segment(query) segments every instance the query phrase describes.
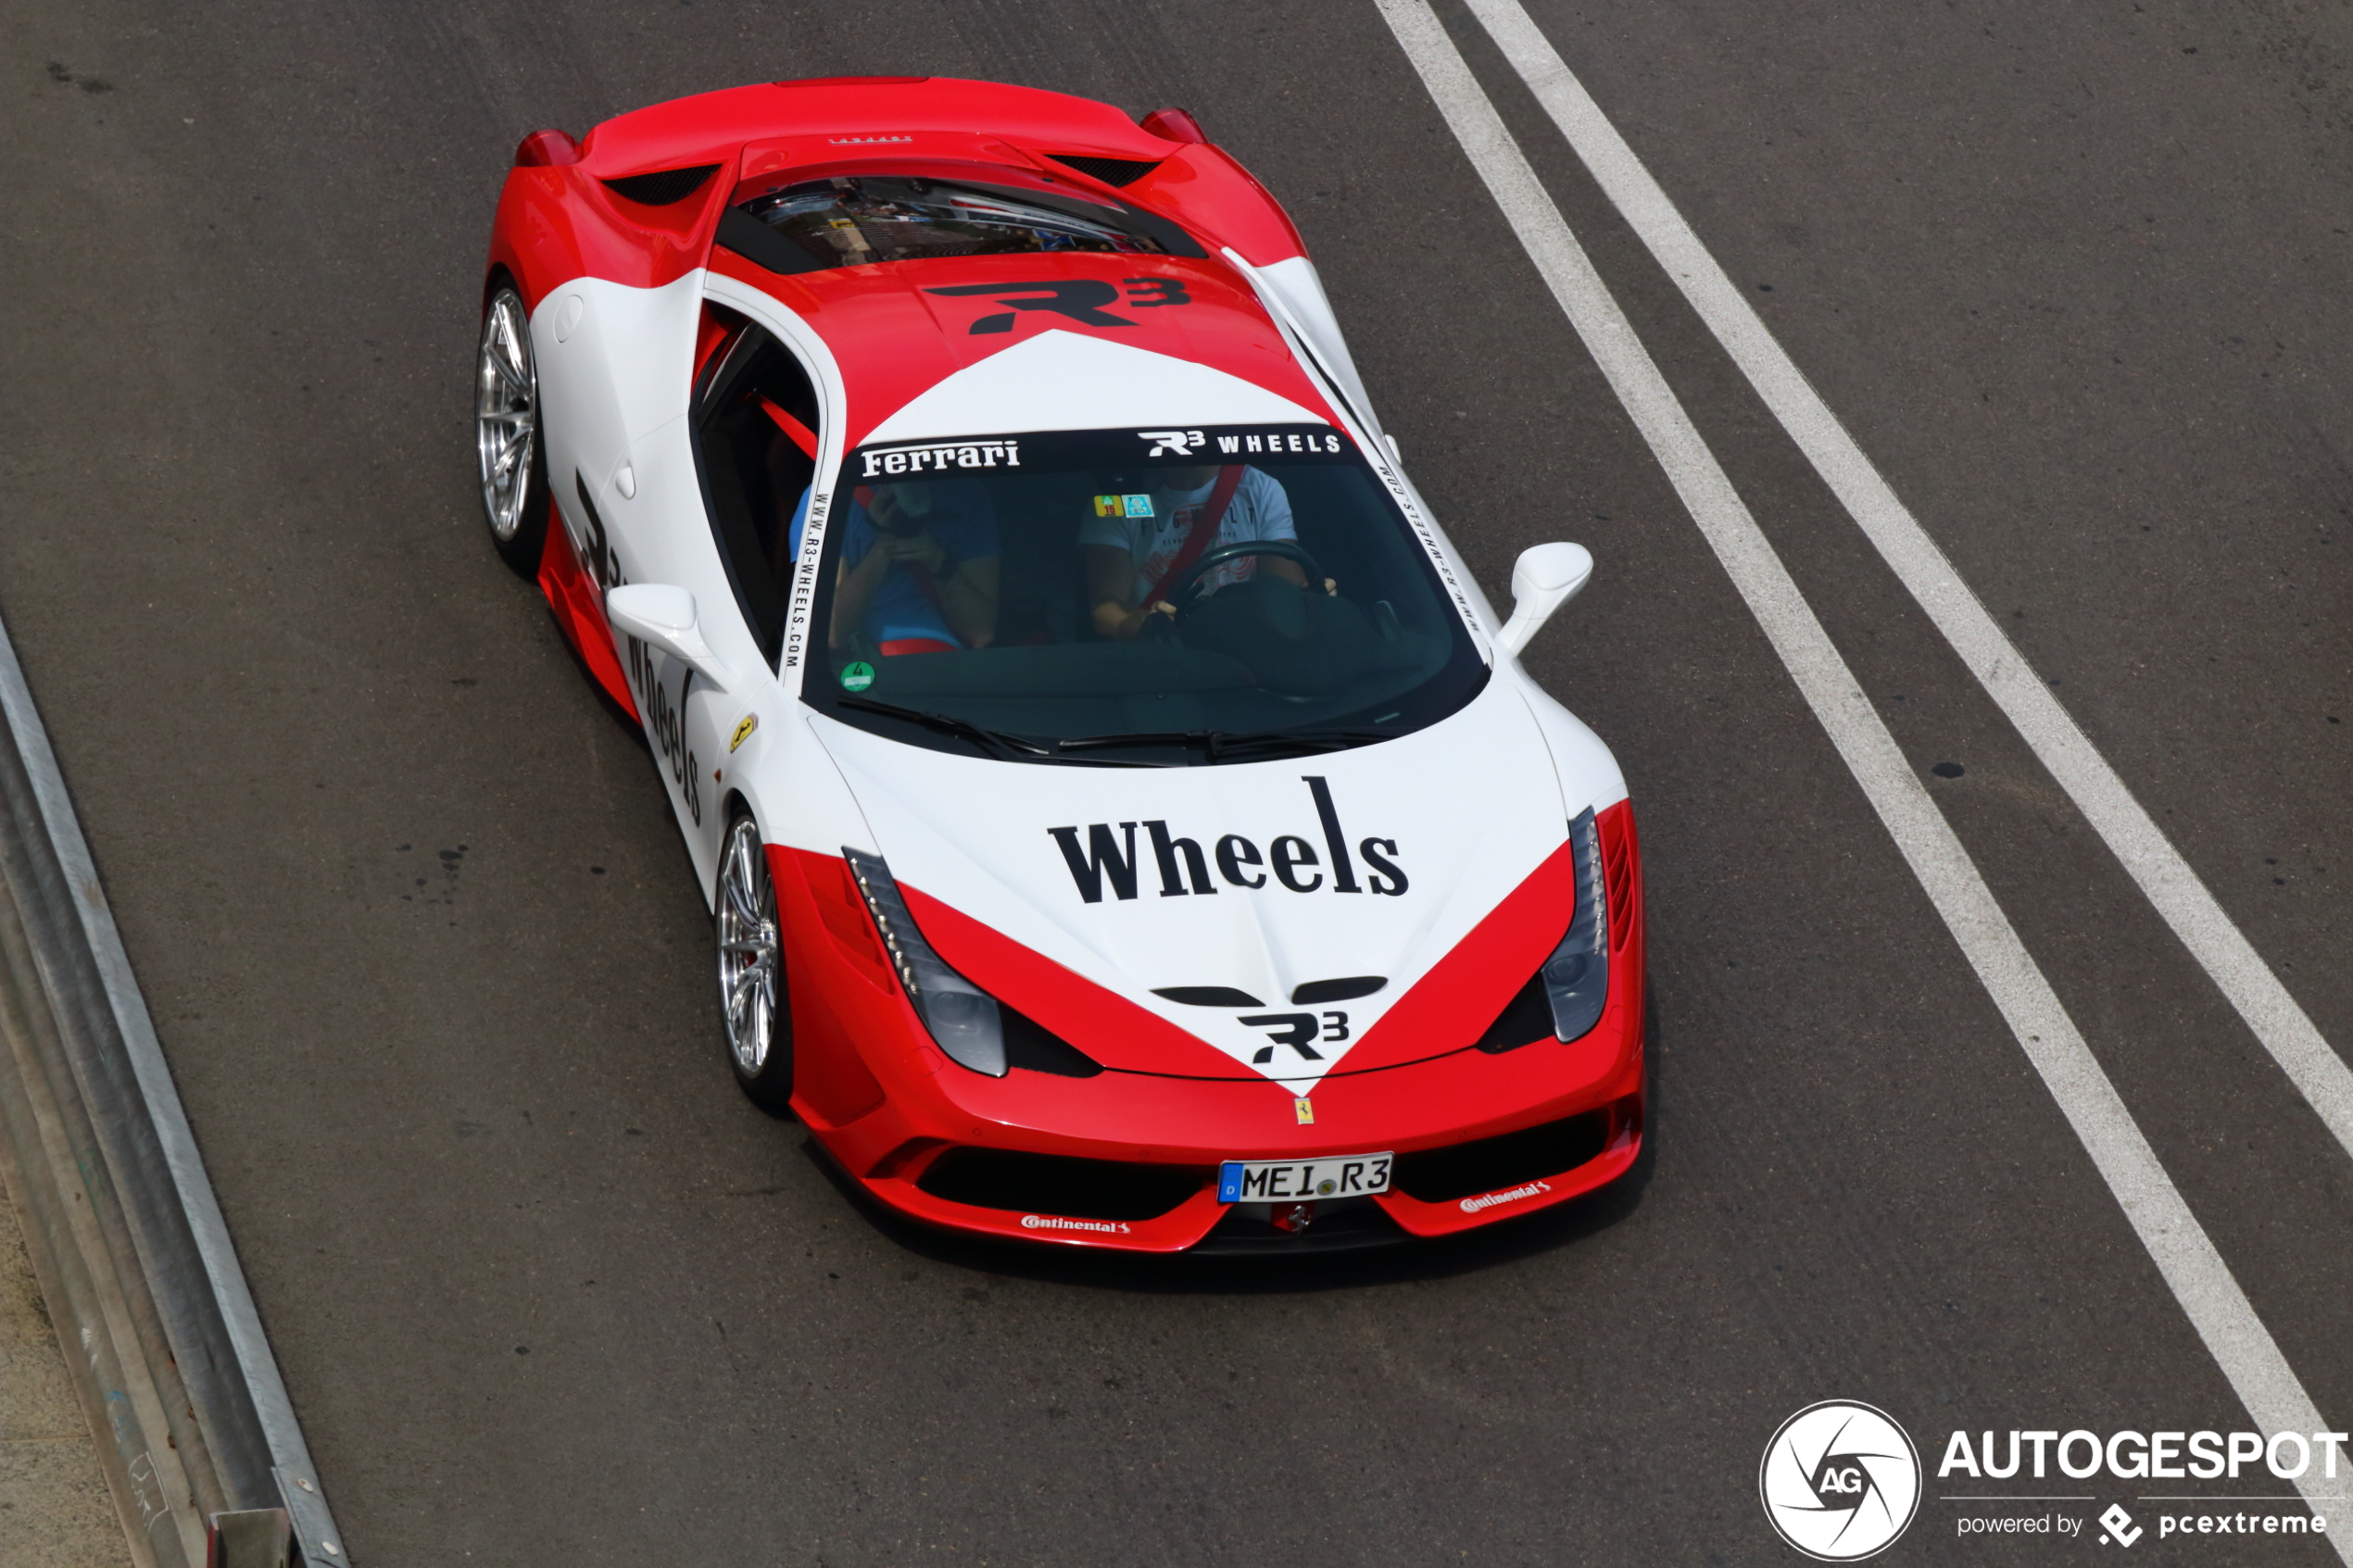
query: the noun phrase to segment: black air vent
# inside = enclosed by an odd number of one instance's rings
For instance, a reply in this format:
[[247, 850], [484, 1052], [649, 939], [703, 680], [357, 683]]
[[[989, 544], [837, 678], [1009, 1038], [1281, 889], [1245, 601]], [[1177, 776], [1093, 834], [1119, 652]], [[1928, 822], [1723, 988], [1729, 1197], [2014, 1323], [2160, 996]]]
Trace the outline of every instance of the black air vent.
[[1473, 1196], [1498, 1191], [1571, 1171], [1601, 1154], [1606, 1141], [1609, 1118], [1607, 1110], [1597, 1110], [1484, 1140], [1400, 1156], [1393, 1168], [1392, 1185], [1408, 1196], [1427, 1203], [1447, 1203]]
[[1276, 1206], [1262, 1204], [1236, 1204], [1190, 1252], [1191, 1256], [1259, 1256], [1347, 1251], [1397, 1244], [1412, 1238], [1370, 1198], [1340, 1198], [1315, 1201], [1313, 1221], [1303, 1229], [1286, 1232], [1277, 1228], [1260, 1213]]
[[1301, 985], [1292, 992], [1291, 1000], [1294, 1005], [1303, 1006], [1354, 999], [1380, 991], [1387, 984], [1385, 977], [1363, 976], [1312, 982]]
[[603, 181], [608, 188], [625, 199], [642, 205], [657, 207], [673, 205], [686, 199], [700, 188], [719, 166], [713, 164], [648, 173]]
[[1523, 985], [1477, 1042], [1478, 1048], [1491, 1054], [1501, 1054], [1538, 1041], [1555, 1037], [1554, 1018], [1541, 972]]
[[1104, 1071], [1101, 1065], [1074, 1046], [1021, 1013], [1000, 1003], [1000, 1013], [1008, 1061], [1012, 1067], [1063, 1076], [1083, 1078], [1097, 1076]]
[[1048, 155], [1057, 161], [1108, 185], [1123, 187], [1134, 182], [1159, 167], [1158, 161], [1144, 161], [1079, 155]]
[[1180, 986], [1156, 989], [1152, 994], [1181, 1005], [1236, 1008], [1258, 1008], [1265, 1005], [1253, 996], [1235, 988], [1220, 986]]
[[1210, 1173], [1204, 1169], [1119, 1162], [974, 1148], [957, 1148], [945, 1152], [916, 1182], [921, 1190], [944, 1200], [985, 1208], [1108, 1221], [1142, 1221], [1166, 1214], [1203, 1187]]

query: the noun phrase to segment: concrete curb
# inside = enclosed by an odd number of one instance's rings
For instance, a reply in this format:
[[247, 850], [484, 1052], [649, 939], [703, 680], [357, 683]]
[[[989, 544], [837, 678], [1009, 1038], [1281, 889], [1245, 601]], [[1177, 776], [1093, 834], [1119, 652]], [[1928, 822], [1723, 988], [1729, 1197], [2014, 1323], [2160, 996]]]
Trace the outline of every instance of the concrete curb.
[[0, 1157], [26, 1223], [24, 1236], [140, 1568], [206, 1568], [208, 1524], [214, 1513], [284, 1508], [294, 1523], [298, 1564], [341, 1568], [347, 1561], [44, 730], [4, 624], [0, 628]]

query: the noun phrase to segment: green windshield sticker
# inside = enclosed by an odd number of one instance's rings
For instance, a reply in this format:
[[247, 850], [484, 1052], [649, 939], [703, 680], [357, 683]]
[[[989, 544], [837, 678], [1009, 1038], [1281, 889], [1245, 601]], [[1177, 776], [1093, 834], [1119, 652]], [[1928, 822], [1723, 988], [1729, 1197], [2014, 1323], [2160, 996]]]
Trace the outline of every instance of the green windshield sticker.
[[875, 671], [872, 664], [862, 661], [856, 661], [848, 665], [841, 671], [839, 678], [841, 686], [851, 693], [862, 692], [873, 684], [875, 679]]

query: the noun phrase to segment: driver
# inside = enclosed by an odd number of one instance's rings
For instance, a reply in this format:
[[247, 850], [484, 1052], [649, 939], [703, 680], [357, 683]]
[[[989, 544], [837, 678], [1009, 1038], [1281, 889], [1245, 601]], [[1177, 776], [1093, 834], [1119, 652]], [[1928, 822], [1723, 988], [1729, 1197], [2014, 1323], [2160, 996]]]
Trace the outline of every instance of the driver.
[[[1249, 542], [1297, 542], [1290, 507], [1282, 484], [1254, 467], [1169, 466], [1152, 470], [1145, 495], [1101, 496], [1078, 535], [1087, 576], [1093, 627], [1109, 641], [1133, 639], [1153, 613], [1174, 617], [1175, 608], [1158, 593], [1209, 549]], [[1260, 567], [1305, 589], [1306, 573], [1295, 561], [1278, 557], [1240, 557], [1214, 567], [1201, 580], [1204, 594], [1251, 578]]]

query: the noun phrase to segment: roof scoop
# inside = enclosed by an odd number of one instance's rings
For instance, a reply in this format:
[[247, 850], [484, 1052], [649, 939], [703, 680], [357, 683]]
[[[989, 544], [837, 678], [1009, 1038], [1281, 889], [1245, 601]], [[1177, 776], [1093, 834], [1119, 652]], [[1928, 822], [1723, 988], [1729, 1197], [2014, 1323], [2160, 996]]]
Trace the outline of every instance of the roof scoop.
[[1103, 183], [1115, 187], [1124, 187], [1136, 182], [1160, 166], [1160, 160], [1139, 160], [1100, 156], [1063, 153], [1047, 155], [1055, 160]]
[[696, 193], [720, 167], [716, 163], [606, 179], [602, 182], [615, 194], [639, 205], [660, 207], [675, 205]]

